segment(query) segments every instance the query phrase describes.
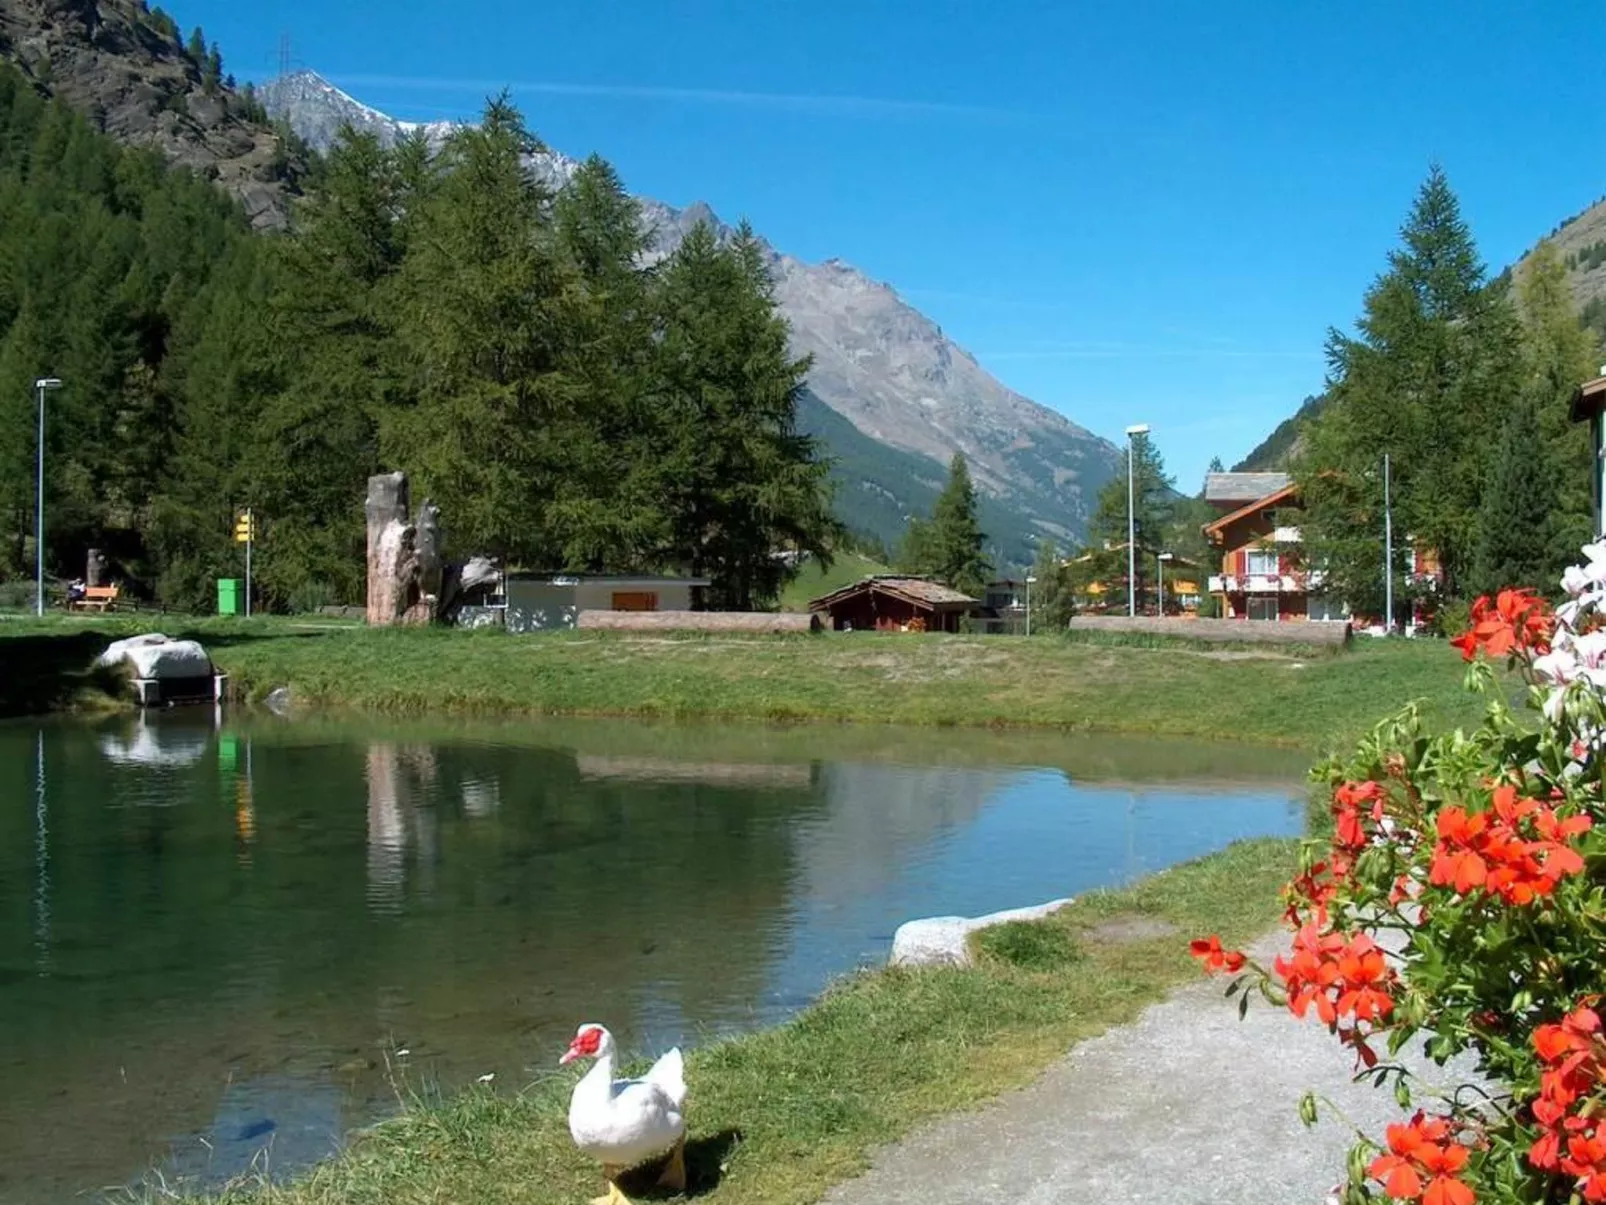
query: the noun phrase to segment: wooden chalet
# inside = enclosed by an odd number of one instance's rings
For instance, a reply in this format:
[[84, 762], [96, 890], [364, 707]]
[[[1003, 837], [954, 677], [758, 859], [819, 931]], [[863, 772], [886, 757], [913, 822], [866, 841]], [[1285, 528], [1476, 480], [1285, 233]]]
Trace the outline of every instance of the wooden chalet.
[[934, 581], [923, 578], [902, 576], [872, 576], [810, 601], [809, 611], [828, 617], [828, 627], [839, 631], [958, 632], [962, 617], [983, 618], [988, 612], [981, 601]]

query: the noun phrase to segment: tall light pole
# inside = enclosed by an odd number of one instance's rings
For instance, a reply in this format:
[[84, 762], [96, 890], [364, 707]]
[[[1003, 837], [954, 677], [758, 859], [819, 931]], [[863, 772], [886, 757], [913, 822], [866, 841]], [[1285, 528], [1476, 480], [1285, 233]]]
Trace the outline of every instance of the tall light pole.
[[45, 394], [62, 387], [62, 380], [53, 377], [36, 379], [35, 385], [38, 396], [36, 524], [36, 616], [42, 618], [44, 614], [44, 460], [45, 438]]
[[1165, 562], [1175, 559], [1174, 554], [1169, 552], [1162, 552], [1157, 554], [1157, 616], [1163, 618], [1164, 613], [1163, 606], [1163, 571]]
[[1128, 489], [1129, 611], [1129, 617], [1136, 617], [1136, 567], [1135, 522], [1134, 453], [1134, 437], [1149, 434], [1150, 426], [1144, 423], [1128, 426], [1125, 432], [1128, 444]]

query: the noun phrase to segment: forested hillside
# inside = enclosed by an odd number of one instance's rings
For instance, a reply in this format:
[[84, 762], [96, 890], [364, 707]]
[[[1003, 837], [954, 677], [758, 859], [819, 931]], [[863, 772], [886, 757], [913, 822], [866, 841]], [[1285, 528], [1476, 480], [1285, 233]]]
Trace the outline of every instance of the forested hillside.
[[420, 138], [387, 150], [370, 136], [353, 136], [332, 150], [290, 236], [254, 238], [240, 209], [199, 178], [105, 137], [61, 103], [42, 101], [14, 68], [0, 68], [0, 466], [0, 576], [26, 575], [32, 563], [33, 379], [48, 373], [66, 382], [49, 400], [46, 557], [52, 572], [79, 573], [87, 547], [103, 547], [132, 588], [176, 606], [205, 606], [214, 577], [238, 572], [230, 531], [235, 508], [251, 506], [260, 518], [257, 580], [270, 606], [360, 597], [363, 479], [372, 472], [399, 466], [440, 506], [451, 547], [543, 569], [684, 569], [716, 578], [715, 602], [739, 608], [773, 600], [783, 579], [777, 547], [824, 553], [834, 536], [824, 465], [795, 419], [805, 364], [790, 358], [761, 248], [746, 230], [726, 244], [699, 227], [666, 262], [643, 269], [639, 211], [606, 163], [594, 158], [556, 195], [525, 173], [522, 159], [535, 145], [514, 108], [500, 101], [432, 156]]

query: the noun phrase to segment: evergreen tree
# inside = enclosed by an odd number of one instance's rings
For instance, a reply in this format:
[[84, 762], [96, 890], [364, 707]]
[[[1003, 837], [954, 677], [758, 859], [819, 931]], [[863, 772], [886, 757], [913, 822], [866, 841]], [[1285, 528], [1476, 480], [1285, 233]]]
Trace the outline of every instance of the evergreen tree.
[[1054, 541], [1045, 537], [1039, 540], [1033, 566], [1029, 573], [1037, 580], [1030, 584], [1033, 632], [1048, 632], [1063, 631], [1074, 613], [1073, 587], [1072, 576], [1063, 556]]
[[1549, 585], [1543, 578], [1551, 568], [1546, 536], [1553, 519], [1555, 474], [1533, 409], [1525, 403], [1513, 407], [1504, 422], [1478, 516], [1478, 533], [1472, 585], [1477, 591], [1491, 593], [1506, 587]]
[[915, 576], [935, 576], [938, 568], [932, 538], [930, 521], [917, 516], [910, 516], [902, 539], [896, 553], [895, 566], [899, 572]]
[[1603, 357], [1598, 337], [1581, 320], [1574, 307], [1565, 269], [1550, 240], [1543, 240], [1526, 261], [1517, 281], [1517, 300], [1522, 322], [1526, 379], [1523, 394], [1548, 452], [1555, 483], [1555, 502], [1545, 562], [1531, 586], [1554, 591], [1562, 571], [1576, 560], [1580, 547], [1594, 538], [1594, 516], [1590, 483], [1595, 470], [1588, 425], [1570, 421], [1570, 400], [1579, 383], [1596, 375]]
[[[1149, 434], [1132, 435], [1130, 490], [1136, 568], [1135, 587], [1138, 602], [1143, 600], [1143, 585], [1157, 553], [1164, 550], [1172, 530], [1174, 481], [1165, 471], [1163, 459]], [[1074, 576], [1083, 589], [1095, 582], [1104, 585], [1109, 606], [1125, 610], [1125, 590], [1129, 573], [1129, 478], [1124, 471], [1102, 486], [1088, 530], [1087, 560], [1079, 560]]]
[[650, 559], [670, 538], [659, 496], [660, 481], [654, 462], [654, 414], [647, 390], [654, 336], [653, 275], [643, 265], [649, 243], [639, 207], [609, 163], [592, 155], [555, 198], [554, 217], [557, 246], [579, 281], [572, 305], [566, 363], [576, 382], [575, 420], [568, 438], [571, 468], [554, 503], [555, 534], [569, 567], [595, 570], [633, 568]]
[[956, 452], [950, 462], [948, 481], [935, 503], [928, 533], [930, 572], [942, 582], [973, 597], [980, 598], [992, 573], [992, 566], [984, 554], [985, 535], [981, 529], [978, 517], [976, 495], [964, 456]]
[[1382, 607], [1382, 456], [1389, 455], [1399, 573], [1406, 567], [1411, 541], [1437, 552], [1451, 597], [1462, 594], [1476, 543], [1479, 494], [1490, 461], [1491, 435], [1522, 385], [1520, 330], [1504, 284], [1487, 284], [1472, 239], [1443, 173], [1434, 167], [1419, 193], [1387, 270], [1369, 289], [1356, 338], [1334, 331], [1329, 335], [1329, 402], [1308, 429], [1306, 450], [1294, 468], [1307, 504], [1303, 524], [1306, 552], [1356, 611], [1378, 613]]
[[397, 276], [397, 346], [403, 361], [405, 402], [386, 412], [380, 425], [383, 463], [411, 473], [416, 494], [441, 506], [448, 543], [454, 549], [487, 553], [545, 568], [557, 559], [547, 514], [565, 452], [558, 438], [570, 402], [570, 383], [559, 373], [565, 320], [561, 303], [569, 284], [552, 239], [549, 194], [524, 168], [523, 157], [539, 147], [505, 96], [490, 103], [479, 126], [457, 129], [444, 148], [442, 172], [411, 221], [408, 250]]
[[653, 355], [652, 404], [660, 450], [655, 459], [671, 539], [662, 559], [713, 579], [712, 604], [743, 611], [771, 603], [792, 572], [776, 552], [806, 552], [826, 563], [839, 530], [829, 508], [828, 466], [819, 459], [813, 440], [796, 429], [796, 407], [809, 361], [790, 357], [786, 323], [777, 311], [765, 251], [744, 223], [728, 247], [721, 247], [712, 230], [702, 222], [690, 232], [665, 267], [655, 295], [659, 326]]
[[205, 65], [208, 49], [207, 43], [203, 30], [200, 26], [195, 26], [185, 47], [185, 52], [191, 61], [199, 68]]

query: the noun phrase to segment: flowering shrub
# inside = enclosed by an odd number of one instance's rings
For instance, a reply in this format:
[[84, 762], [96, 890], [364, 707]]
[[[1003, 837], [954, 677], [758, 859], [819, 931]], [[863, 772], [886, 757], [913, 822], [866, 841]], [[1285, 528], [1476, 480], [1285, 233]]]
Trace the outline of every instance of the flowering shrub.
[[[1606, 1201], [1606, 1037], [1598, 1008], [1606, 990], [1606, 758], [1599, 755], [1606, 724], [1606, 542], [1585, 547], [1586, 560], [1562, 579], [1567, 600], [1553, 611], [1531, 590], [1508, 590], [1473, 605], [1470, 629], [1452, 642], [1470, 664], [1466, 683], [1488, 701], [1477, 730], [1430, 734], [1414, 705], [1376, 729], [1350, 757], [1327, 762], [1313, 772], [1330, 796], [1335, 831], [1325, 848], [1309, 842], [1298, 875], [1284, 890], [1293, 948], [1267, 968], [1211, 937], [1192, 944], [1207, 970], [1236, 976], [1227, 989], [1245, 1009], [1253, 992], [1322, 1024], [1356, 1054], [1358, 1076], [1393, 1091], [1410, 1118], [1388, 1128], [1381, 1145], [1362, 1135], [1352, 1153], [1343, 1202], [1420, 1201], [1427, 1205]], [[1469, 1053], [1483, 1081], [1431, 1096], [1394, 1057], [1415, 1038], [1438, 1064]], [[1495, 672], [1501, 662], [1526, 685], [1527, 715], [1512, 709], [1512, 679]], [[1307, 1096], [1299, 1108], [1306, 1122], [1315, 1120], [1316, 1100]]]

